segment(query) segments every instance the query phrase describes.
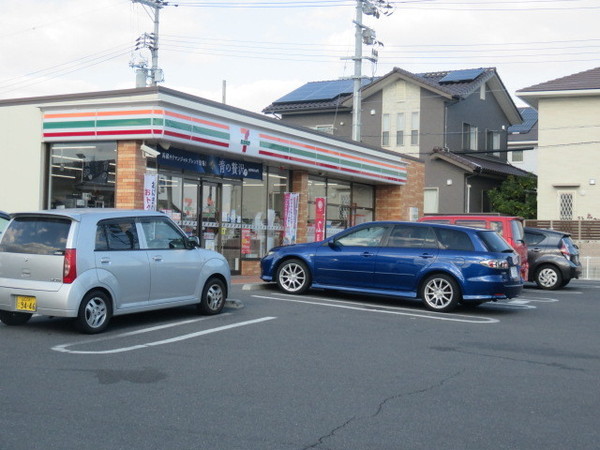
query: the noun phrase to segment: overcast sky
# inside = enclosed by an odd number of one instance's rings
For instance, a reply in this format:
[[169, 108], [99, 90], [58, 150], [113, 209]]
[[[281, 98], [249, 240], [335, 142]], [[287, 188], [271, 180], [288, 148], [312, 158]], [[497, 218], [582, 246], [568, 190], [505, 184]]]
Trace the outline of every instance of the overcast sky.
[[[160, 10], [159, 66], [164, 70], [164, 86], [221, 102], [223, 81], [227, 83], [226, 102], [231, 105], [258, 112], [278, 98], [309, 81], [328, 80], [353, 76], [353, 62], [342, 58], [353, 56], [355, 0], [182, 0], [172, 2]], [[364, 23], [375, 30], [380, 43], [378, 64], [363, 63], [363, 75], [382, 76], [397, 67], [416, 73], [494, 66], [518, 106], [524, 105], [515, 95], [515, 91], [543, 82], [600, 66], [600, 0], [406, 0], [390, 2], [396, 7], [392, 15], [377, 18], [364, 16]], [[134, 52], [135, 41], [143, 32], [153, 32], [153, 24], [147, 8], [130, 0], [3, 0], [0, 19], [0, 99], [130, 88], [135, 87], [135, 74], [129, 62], [145, 57], [150, 64], [150, 51]], [[365, 45], [363, 52], [368, 55], [371, 49]]]

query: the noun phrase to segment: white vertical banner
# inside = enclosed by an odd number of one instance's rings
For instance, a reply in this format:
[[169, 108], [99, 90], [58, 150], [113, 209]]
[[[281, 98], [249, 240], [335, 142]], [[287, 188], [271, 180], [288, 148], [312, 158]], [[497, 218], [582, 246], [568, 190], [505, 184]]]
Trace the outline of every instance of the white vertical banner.
[[152, 174], [148, 173], [144, 175], [144, 210], [157, 210], [157, 184], [158, 178], [157, 174]]
[[297, 227], [298, 217], [299, 197], [299, 193], [290, 193], [288, 192], [284, 194], [284, 230], [283, 245], [296, 244]]

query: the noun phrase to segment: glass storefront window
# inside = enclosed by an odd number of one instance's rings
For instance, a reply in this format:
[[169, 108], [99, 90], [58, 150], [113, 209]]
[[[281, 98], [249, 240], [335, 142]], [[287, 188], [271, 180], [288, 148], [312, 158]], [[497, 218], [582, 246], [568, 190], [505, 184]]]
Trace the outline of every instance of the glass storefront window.
[[245, 258], [258, 258], [264, 256], [266, 249], [266, 238], [265, 234], [267, 222], [267, 188], [265, 180], [244, 179], [243, 186], [242, 219], [243, 226], [242, 231], [242, 256]]
[[117, 145], [115, 141], [109, 142], [53, 143], [50, 148], [50, 172], [49, 205], [50, 209], [96, 207], [115, 207], [115, 180]]
[[327, 203], [326, 226], [326, 237], [329, 237], [351, 226], [351, 187], [350, 183], [339, 180], [328, 180], [327, 187]]
[[283, 169], [269, 168], [268, 173], [268, 185], [267, 236], [266, 249], [267, 251], [276, 246], [282, 245], [284, 232], [283, 221], [283, 215], [284, 195], [288, 190], [288, 171]]
[[352, 204], [350, 225], [352, 226], [371, 221], [374, 219], [374, 190], [373, 186], [365, 185], [356, 183], [352, 183]]
[[159, 174], [158, 181], [157, 208], [160, 211], [164, 212], [180, 225], [182, 224], [182, 210], [183, 206], [182, 197], [182, 190], [183, 180], [181, 177], [162, 174]]
[[374, 187], [357, 183], [351, 183], [340, 180], [313, 177], [309, 177], [308, 184], [308, 205], [307, 242], [315, 242], [315, 219], [316, 209], [315, 198], [324, 197], [326, 202], [326, 222], [325, 237], [329, 237], [351, 226], [374, 220]]

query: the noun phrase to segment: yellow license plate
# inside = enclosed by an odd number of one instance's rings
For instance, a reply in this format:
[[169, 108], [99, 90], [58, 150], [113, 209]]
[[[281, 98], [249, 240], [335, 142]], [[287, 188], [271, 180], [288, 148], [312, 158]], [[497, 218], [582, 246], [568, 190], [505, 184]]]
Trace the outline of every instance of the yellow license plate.
[[28, 296], [17, 296], [16, 303], [16, 309], [23, 311], [36, 311], [37, 307], [36, 297]]

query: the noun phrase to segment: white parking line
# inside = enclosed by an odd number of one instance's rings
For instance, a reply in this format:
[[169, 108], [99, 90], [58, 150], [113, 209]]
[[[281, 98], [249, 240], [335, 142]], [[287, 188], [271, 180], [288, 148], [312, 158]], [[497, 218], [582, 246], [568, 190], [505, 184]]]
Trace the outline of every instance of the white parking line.
[[519, 297], [518, 300], [514, 300], [510, 303], [515, 303], [519, 302], [524, 303], [531, 302], [552, 303], [557, 302], [560, 300], [553, 298], [535, 298]]
[[[426, 313], [402, 312], [411, 310], [398, 307], [394, 308], [382, 306], [367, 307], [362, 303], [347, 301], [339, 301], [335, 300], [318, 298], [319, 301], [299, 300], [301, 299], [253, 295], [253, 297], [279, 301], [308, 304], [361, 311], [367, 312], [398, 315], [422, 318], [437, 320], [481, 324], [497, 323], [499, 320], [492, 318], [456, 314], [448, 315], [434, 312]], [[342, 303], [353, 305], [361, 305], [359, 306], [351, 306], [340, 304]], [[302, 297], [306, 299], [311, 297]]]
[[174, 326], [183, 325], [206, 319], [204, 318], [191, 320], [170, 324], [148, 328], [132, 332], [125, 333], [114, 336], [59, 345], [52, 347], [54, 351], [76, 354], [110, 354], [119, 353], [172, 343], [181, 341], [204, 335], [239, 327], [263, 322], [275, 319], [277, 317], [263, 317], [263, 318], [232, 324], [182, 335], [167, 339], [131, 346], [99, 351], [87, 351], [71, 350], [70, 347], [108, 340], [145, 333]]

